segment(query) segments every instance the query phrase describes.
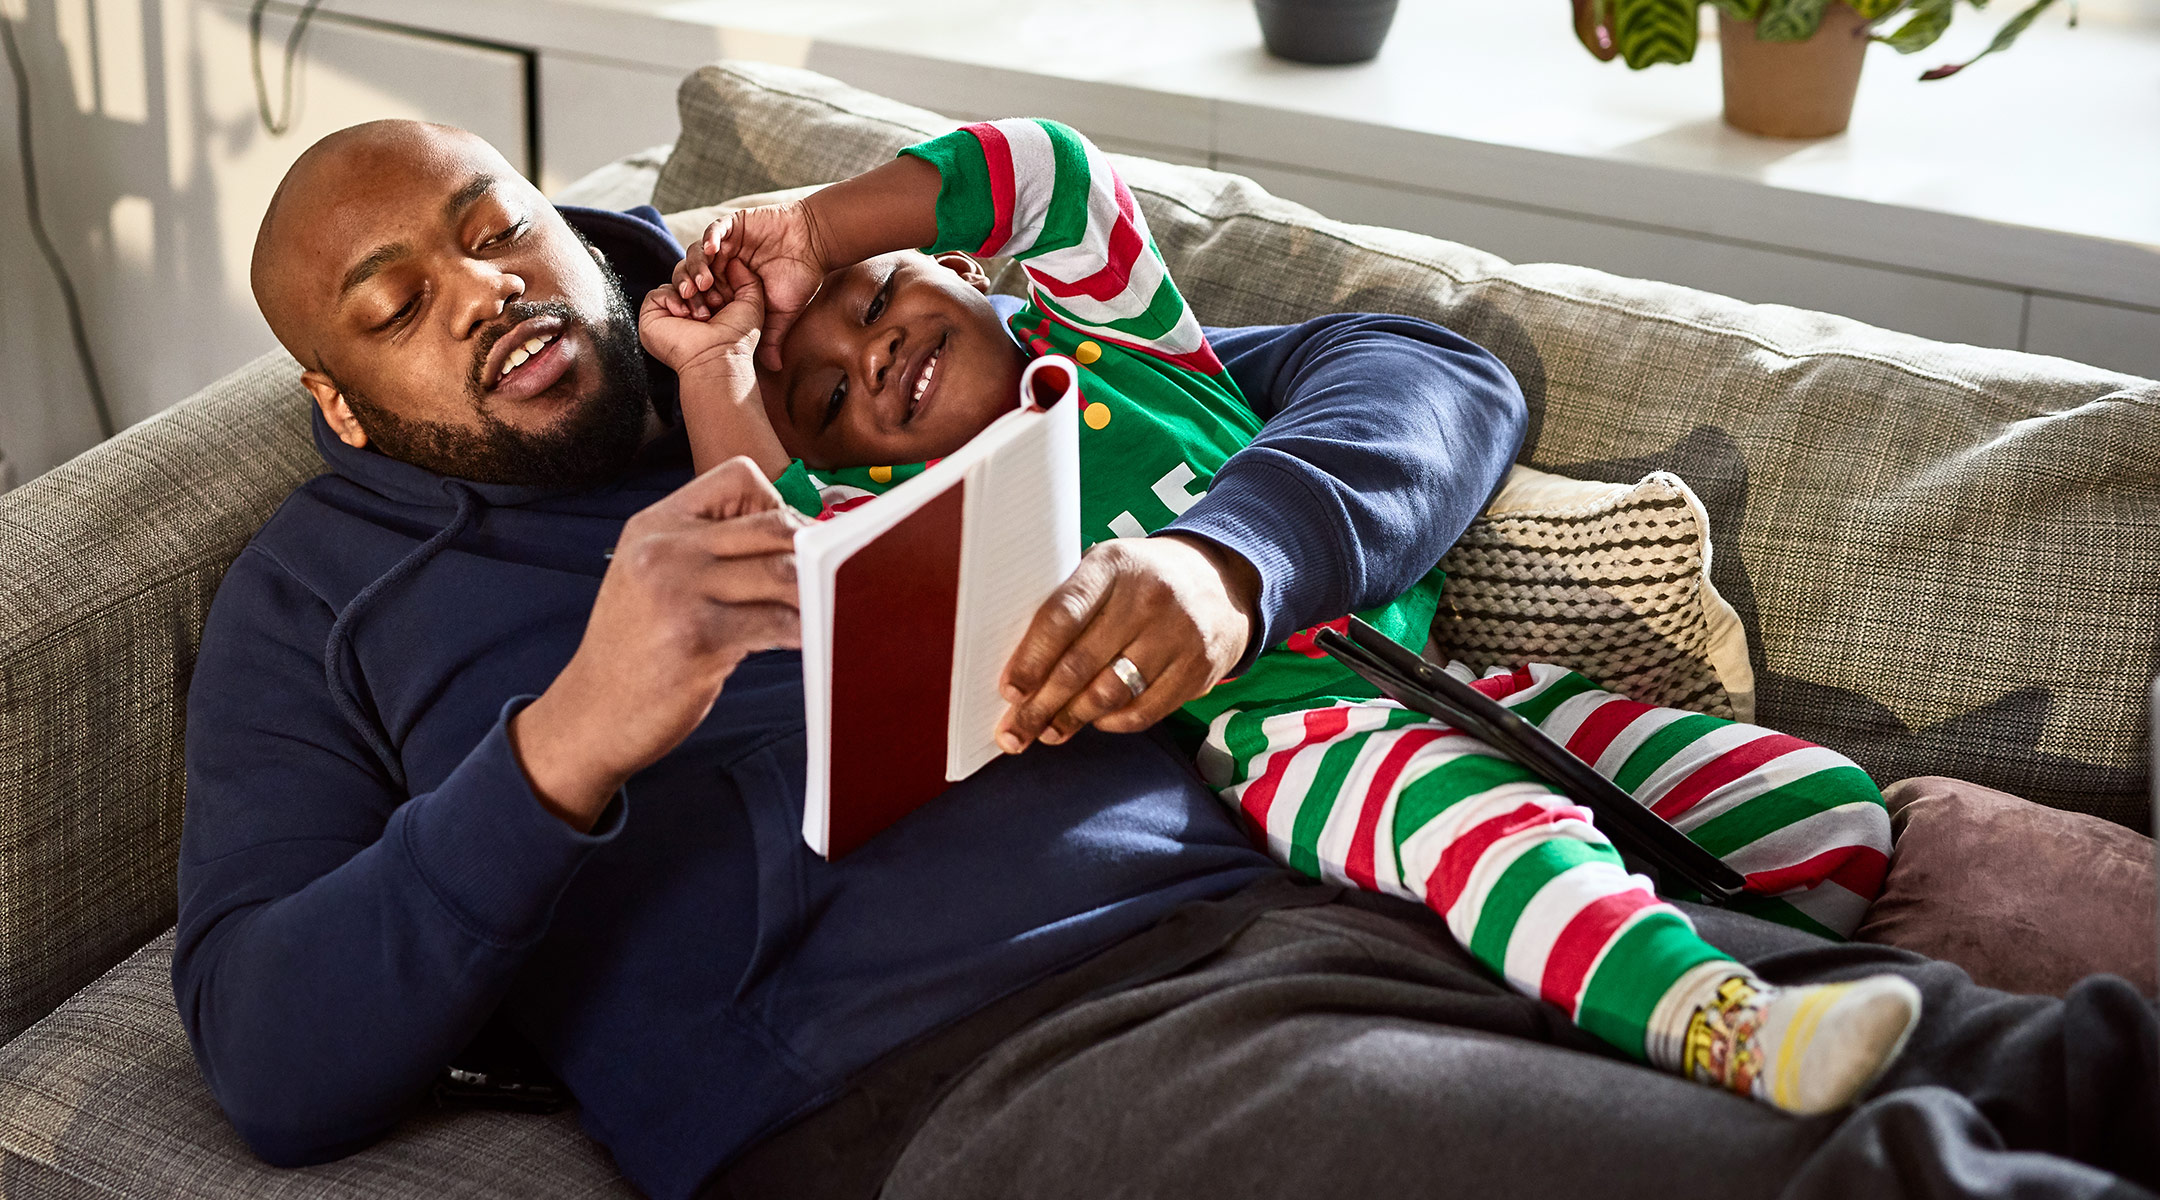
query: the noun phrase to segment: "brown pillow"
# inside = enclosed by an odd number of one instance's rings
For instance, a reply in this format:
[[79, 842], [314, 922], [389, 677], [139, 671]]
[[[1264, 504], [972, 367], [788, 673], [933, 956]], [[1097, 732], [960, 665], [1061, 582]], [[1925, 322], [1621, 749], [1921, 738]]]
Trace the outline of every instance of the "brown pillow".
[[1886, 790], [1896, 841], [1883, 894], [1870, 909], [1854, 940], [1905, 948], [1956, 964], [1984, 985], [2017, 992], [2058, 995], [2084, 976], [2097, 973], [2120, 974], [2149, 996], [2156, 988], [2156, 875], [2153, 840], [2129, 828], [2083, 814], [2053, 809], [2002, 792], [1951, 778], [1925, 777], [1900, 781]]

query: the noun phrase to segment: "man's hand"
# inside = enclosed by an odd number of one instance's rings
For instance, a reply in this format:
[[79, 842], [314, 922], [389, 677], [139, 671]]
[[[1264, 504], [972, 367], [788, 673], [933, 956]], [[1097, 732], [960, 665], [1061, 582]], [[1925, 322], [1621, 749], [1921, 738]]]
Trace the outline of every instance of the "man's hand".
[[529, 782], [544, 805], [574, 828], [589, 830], [623, 782], [679, 745], [705, 717], [734, 668], [752, 652], [800, 645], [792, 535], [803, 523], [749, 459], [729, 459], [629, 519], [625, 524], [577, 652], [545, 692], [512, 719], [510, 737]]
[[[1259, 587], [1257, 573], [1242, 557], [1205, 539], [1172, 534], [1142, 539], [1113, 539], [1093, 546], [1070, 578], [1044, 603], [1008, 663], [1000, 683], [1010, 707], [998, 730], [1000, 747], [1016, 754], [1036, 739], [1056, 745], [1090, 723], [1108, 732], [1138, 732], [1209, 690], [1240, 660], [1252, 634]], [[1137, 699], [1110, 666], [1121, 654], [1138, 669], [1147, 687]]]
[[815, 217], [805, 201], [738, 210], [712, 222], [675, 270], [672, 285], [678, 298], [695, 309], [716, 308], [728, 303], [729, 289], [739, 291], [735, 267], [743, 268], [762, 285], [765, 310], [762, 324], [765, 366], [778, 370], [785, 334], [813, 298], [830, 268]]

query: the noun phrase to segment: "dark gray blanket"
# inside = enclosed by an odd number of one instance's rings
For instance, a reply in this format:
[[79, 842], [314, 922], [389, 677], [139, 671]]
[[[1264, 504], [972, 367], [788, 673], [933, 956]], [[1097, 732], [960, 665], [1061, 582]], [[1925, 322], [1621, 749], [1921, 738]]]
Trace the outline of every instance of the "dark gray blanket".
[[1266, 911], [1212, 956], [1169, 977], [1070, 1006], [1010, 1037], [959, 1079], [908, 1144], [883, 1189], [887, 1200], [1185, 1198], [1460, 1196], [1468, 1198], [1656, 1196], [1662, 1198], [1949, 1196], [2145, 1196], [2160, 1185], [2160, 1041], [2154, 1006], [2118, 979], [2090, 979], [2063, 1001], [1980, 989], [1955, 968], [1878, 946], [1836, 946], [1759, 921], [1692, 907], [1703, 933], [1775, 982], [1823, 981], [1894, 969], [1924, 991], [1925, 1019], [1899, 1063], [1865, 1103], [1844, 1114], [1802, 1119], [1623, 1061], [1546, 1006], [1512, 994], [1469, 959], [1428, 912], [1387, 898], [1351, 895], [1322, 905]]

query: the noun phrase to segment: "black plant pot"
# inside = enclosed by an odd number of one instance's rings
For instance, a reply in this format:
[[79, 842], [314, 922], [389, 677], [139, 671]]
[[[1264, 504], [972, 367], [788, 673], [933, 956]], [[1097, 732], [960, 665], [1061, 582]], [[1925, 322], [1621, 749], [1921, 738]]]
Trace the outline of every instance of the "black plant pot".
[[1341, 64], [1367, 61], [1376, 56], [1389, 30], [1398, 0], [1253, 0], [1268, 52], [1291, 61], [1320, 64]]

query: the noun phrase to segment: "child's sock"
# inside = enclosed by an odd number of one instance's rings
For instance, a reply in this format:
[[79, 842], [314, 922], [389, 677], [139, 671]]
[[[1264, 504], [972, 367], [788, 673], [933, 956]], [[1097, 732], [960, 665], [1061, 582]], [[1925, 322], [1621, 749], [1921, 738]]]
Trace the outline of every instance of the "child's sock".
[[1910, 982], [1896, 975], [1874, 976], [1850, 982], [1774, 988], [1734, 962], [1718, 960], [1693, 969], [1668, 991], [1653, 1015], [1646, 1047], [1654, 1064], [1801, 1115], [1826, 1112], [1846, 1106], [1878, 1078], [1900, 1052], [1919, 1018], [1922, 997]]

